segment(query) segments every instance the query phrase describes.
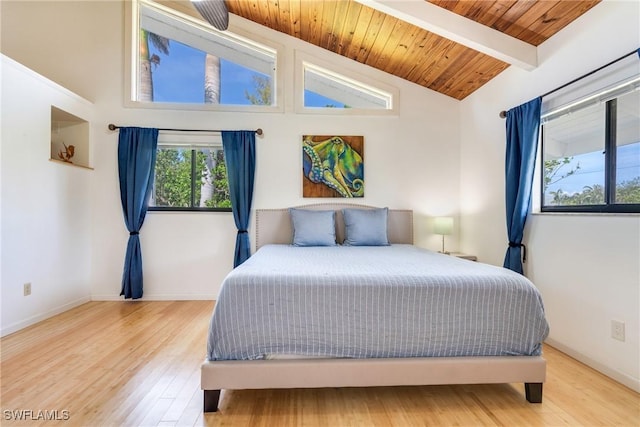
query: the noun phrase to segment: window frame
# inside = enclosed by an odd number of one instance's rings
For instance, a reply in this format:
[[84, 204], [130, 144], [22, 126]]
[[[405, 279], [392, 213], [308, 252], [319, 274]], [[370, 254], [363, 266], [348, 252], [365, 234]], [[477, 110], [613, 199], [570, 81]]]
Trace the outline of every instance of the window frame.
[[[294, 56], [295, 63], [294, 70], [294, 108], [296, 114], [311, 114], [320, 115], [324, 114], [349, 116], [354, 115], [387, 116], [397, 116], [399, 112], [399, 90], [395, 87], [370, 78], [357, 71], [353, 66], [352, 61], [346, 58], [340, 57], [331, 61], [327, 61], [295, 49]], [[310, 107], [304, 106], [305, 86], [305, 71], [307, 66], [314, 72], [325, 72], [325, 77], [337, 76], [339, 83], [352, 82], [355, 86], [359, 85], [369, 92], [378, 92], [389, 96], [391, 108], [385, 109], [353, 108]]]
[[[191, 153], [191, 182], [190, 207], [155, 206], [149, 206], [150, 199], [147, 203], [147, 211], [152, 212], [232, 212], [232, 208], [204, 207], [195, 206], [195, 193], [198, 182], [196, 163], [198, 149], [209, 148], [222, 149], [222, 145], [210, 144], [206, 145], [190, 144], [172, 143], [166, 142], [168, 143], [158, 143], [156, 150], [157, 151], [163, 148], [176, 148], [181, 146], [185, 149], [190, 149]], [[155, 192], [155, 166], [154, 168], [154, 183], [152, 188], [152, 192]]]
[[124, 107], [137, 108], [167, 110], [218, 111], [230, 112], [275, 113], [284, 113], [283, 92], [282, 54], [284, 47], [278, 44], [257, 36], [245, 29], [243, 24], [230, 23], [230, 29], [223, 32], [226, 37], [235, 38], [264, 48], [273, 51], [275, 56], [273, 86], [272, 90], [273, 104], [268, 106], [262, 105], [180, 103], [174, 102], [146, 102], [137, 100], [139, 64], [138, 59], [138, 39], [140, 27], [139, 13], [141, 3], [170, 15], [174, 15], [179, 19], [192, 22], [199, 27], [203, 27], [212, 32], [220, 32], [198, 17], [193, 15], [189, 9], [183, 9], [178, 3], [175, 7], [168, 7], [151, 0], [133, 0], [125, 2], [125, 23], [124, 27], [125, 39], [124, 77]]
[[640, 203], [636, 204], [626, 203], [627, 204], [615, 203], [616, 181], [616, 168], [617, 144], [616, 138], [617, 132], [617, 97], [605, 101], [605, 131], [604, 152], [605, 156], [604, 163], [604, 189], [605, 203], [594, 205], [545, 205], [544, 167], [545, 155], [545, 145], [543, 128], [544, 124], [540, 124], [540, 137], [541, 145], [539, 166], [541, 171], [539, 179], [540, 187], [540, 212], [547, 213], [640, 213]]

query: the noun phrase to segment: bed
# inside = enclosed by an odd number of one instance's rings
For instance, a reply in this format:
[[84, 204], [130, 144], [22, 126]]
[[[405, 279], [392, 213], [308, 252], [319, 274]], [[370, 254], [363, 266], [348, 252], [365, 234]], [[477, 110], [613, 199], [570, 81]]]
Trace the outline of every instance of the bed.
[[[547, 364], [541, 354], [542, 342], [549, 332], [539, 292], [527, 279], [508, 270], [432, 252], [413, 246], [413, 212], [408, 210], [384, 210], [386, 245], [304, 245], [292, 246], [293, 229], [290, 209], [256, 210], [256, 252], [251, 258], [230, 273], [223, 283], [211, 321], [206, 359], [201, 366], [201, 387], [204, 391], [204, 412], [217, 412], [221, 389], [306, 388], [456, 384], [524, 383], [526, 400], [540, 404]], [[381, 213], [379, 208], [349, 204], [317, 204], [297, 208], [295, 213], [331, 214], [335, 242], [352, 241], [346, 236], [344, 212], [349, 213], [346, 230], [355, 230], [350, 210], [369, 215]], [[372, 267], [381, 271], [374, 275]]]

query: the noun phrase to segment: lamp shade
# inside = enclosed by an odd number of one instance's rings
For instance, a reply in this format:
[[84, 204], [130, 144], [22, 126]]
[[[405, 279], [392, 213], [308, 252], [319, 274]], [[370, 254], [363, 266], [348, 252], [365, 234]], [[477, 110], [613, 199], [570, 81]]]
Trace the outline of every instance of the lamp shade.
[[448, 235], [452, 234], [453, 230], [453, 221], [454, 221], [452, 217], [436, 217], [434, 221], [434, 233], [442, 235]]

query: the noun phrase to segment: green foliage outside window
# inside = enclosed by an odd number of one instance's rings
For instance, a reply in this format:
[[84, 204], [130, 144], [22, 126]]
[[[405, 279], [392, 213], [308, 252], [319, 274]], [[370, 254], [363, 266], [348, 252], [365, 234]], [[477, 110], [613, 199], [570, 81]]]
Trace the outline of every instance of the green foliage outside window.
[[[210, 148], [190, 149], [160, 147], [157, 153], [154, 191], [151, 206], [169, 208], [231, 208], [223, 149]], [[191, 167], [195, 160], [195, 168]]]
[[[595, 205], [605, 203], [605, 190], [603, 185], [596, 184], [584, 186], [581, 192], [572, 193], [572, 194], [565, 192], [560, 188], [554, 191], [549, 191], [548, 187], [576, 173], [580, 168], [579, 162], [574, 168], [568, 169], [574, 157], [565, 157], [560, 159], [544, 160], [544, 173], [543, 177], [544, 193], [551, 195], [550, 205], [563, 206]], [[632, 179], [616, 184], [615, 202], [619, 204], [636, 204], [640, 203], [640, 177], [636, 177]]]

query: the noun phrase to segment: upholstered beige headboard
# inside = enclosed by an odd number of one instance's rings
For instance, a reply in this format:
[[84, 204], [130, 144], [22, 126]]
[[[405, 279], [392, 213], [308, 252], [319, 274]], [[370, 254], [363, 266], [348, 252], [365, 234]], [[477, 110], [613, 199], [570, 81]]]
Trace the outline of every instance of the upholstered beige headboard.
[[[256, 209], [256, 250], [267, 244], [292, 244], [293, 232], [288, 208], [282, 209]], [[413, 244], [413, 210], [403, 210], [389, 209], [388, 216], [388, 234], [389, 242], [393, 244]], [[299, 206], [295, 208], [317, 210], [336, 210], [336, 238], [339, 243], [344, 240], [344, 221], [341, 209], [349, 208], [374, 209], [370, 206], [342, 203], [325, 203]]]

